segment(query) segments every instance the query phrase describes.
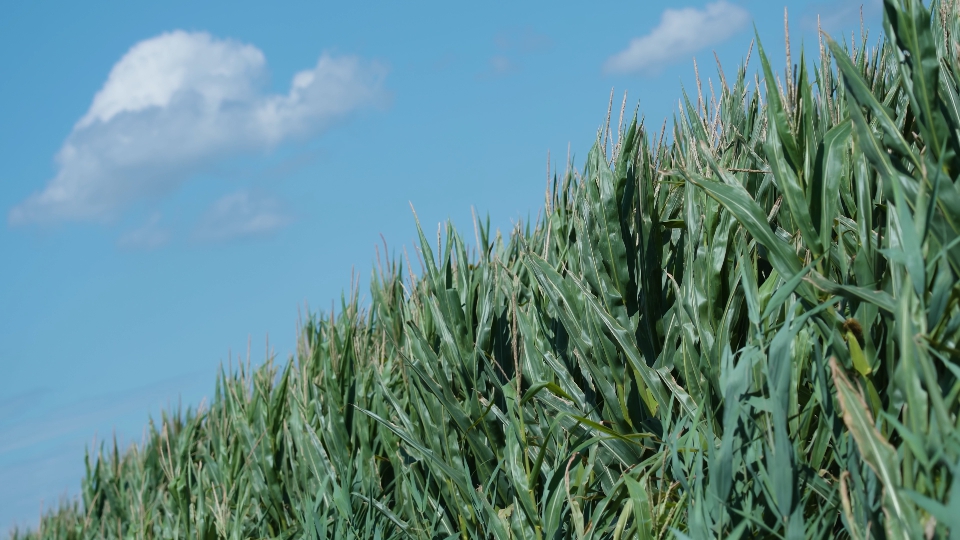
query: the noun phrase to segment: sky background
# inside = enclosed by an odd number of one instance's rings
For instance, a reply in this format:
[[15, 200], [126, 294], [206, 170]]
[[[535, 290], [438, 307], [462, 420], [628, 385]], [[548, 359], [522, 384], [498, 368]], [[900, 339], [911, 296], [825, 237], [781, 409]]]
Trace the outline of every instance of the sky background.
[[[122, 446], [139, 441], [149, 418], [180, 403], [194, 407], [213, 391], [217, 368], [240, 355], [260, 364], [270, 352], [285, 361], [294, 349], [298, 316], [331, 308], [356, 271], [365, 288], [382, 234], [392, 253], [412, 252], [416, 233], [411, 202], [427, 231], [449, 218], [471, 238], [471, 207], [501, 230], [536, 215], [543, 202], [548, 150], [553, 167], [563, 169], [568, 149], [579, 166], [605, 116], [612, 87], [617, 111], [624, 92], [655, 129], [676, 111], [683, 86], [695, 97], [694, 56], [703, 79], [717, 80], [714, 50], [730, 75], [745, 56], [756, 26], [775, 66], [784, 66], [783, 9], [788, 6], [795, 62], [801, 43], [816, 54], [816, 14], [822, 13], [824, 29], [835, 35], [859, 28], [859, 1], [773, 3], [766, 0], [499, 3], [470, 6], [456, 3], [168, 2], [9, 3], [0, 22], [0, 254], [0, 534], [14, 526], [34, 526], [41, 509], [79, 492], [85, 448], [116, 435]], [[872, 41], [881, 35], [879, 1], [863, 6]]]

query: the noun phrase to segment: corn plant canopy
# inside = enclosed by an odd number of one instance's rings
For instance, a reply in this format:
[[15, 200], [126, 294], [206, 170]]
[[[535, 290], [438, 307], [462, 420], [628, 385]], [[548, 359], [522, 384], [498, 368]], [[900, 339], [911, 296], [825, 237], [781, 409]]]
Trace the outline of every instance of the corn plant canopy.
[[707, 98], [684, 99], [671, 131], [648, 128], [642, 120], [604, 125], [583, 167], [556, 174], [541, 217], [502, 236], [477, 222], [475, 252], [451, 225], [435, 238], [420, 230], [421, 274], [410, 273], [410, 260], [387, 259], [373, 276], [368, 305], [353, 290], [336, 312], [314, 316], [303, 325], [294, 359], [221, 373], [209, 406], [162, 416], [143, 445], [88, 454], [81, 499], [50, 510], [34, 531], [15, 531], [12, 538], [335, 538], [356, 539], [781, 538], [960, 538], [960, 329], [960, 7], [949, 1], [925, 7], [920, 0], [885, 0], [884, 37], [876, 47], [824, 38], [819, 52], [777, 75], [757, 42], [762, 79], [743, 66]]

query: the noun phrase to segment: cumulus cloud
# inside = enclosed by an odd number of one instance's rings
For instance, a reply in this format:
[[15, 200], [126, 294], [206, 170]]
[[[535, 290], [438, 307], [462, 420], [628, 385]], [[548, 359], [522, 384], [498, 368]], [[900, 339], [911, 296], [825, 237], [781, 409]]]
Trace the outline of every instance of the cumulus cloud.
[[750, 14], [743, 8], [723, 0], [708, 4], [702, 9], [691, 8], [675, 9], [668, 9], [663, 12], [659, 25], [648, 34], [631, 40], [627, 48], [612, 56], [604, 63], [603, 70], [608, 73], [619, 73], [654, 72], [672, 62], [690, 55], [706, 47], [723, 42], [743, 29], [750, 22]]
[[336, 120], [360, 108], [382, 102], [384, 67], [349, 56], [339, 57], [323, 54], [314, 67], [296, 73], [286, 94], [272, 94], [262, 91], [267, 80], [266, 59], [256, 46], [216, 38], [208, 34], [173, 31], [135, 44], [113, 67], [107, 80], [56, 155], [57, 171], [45, 188], [10, 210], [10, 224], [75, 220], [100, 221], [109, 219], [136, 200], [163, 195], [218, 160], [245, 152], [268, 150], [285, 141], [317, 135]]
[[277, 230], [289, 224], [291, 220], [279, 200], [247, 190], [242, 190], [223, 197], [215, 202], [206, 212], [194, 233], [196, 239], [202, 241], [219, 241], [245, 237], [260, 236]]

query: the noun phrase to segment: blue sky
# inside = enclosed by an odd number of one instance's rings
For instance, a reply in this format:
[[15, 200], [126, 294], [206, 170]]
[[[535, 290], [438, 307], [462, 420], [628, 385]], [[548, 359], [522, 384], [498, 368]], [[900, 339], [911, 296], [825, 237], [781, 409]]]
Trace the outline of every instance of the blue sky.
[[[578, 164], [590, 148], [614, 87], [617, 110], [624, 91], [653, 126], [673, 115], [682, 85], [695, 94], [692, 58], [697, 57], [702, 77], [716, 79], [715, 50], [729, 73], [744, 58], [756, 25], [776, 65], [783, 65], [783, 3], [754, 0], [571, 3], [537, 2], [467, 5], [436, 2], [309, 3], [305, 2], [12, 3], [0, 19], [0, 163], [0, 251], [0, 368], [0, 529], [35, 523], [41, 505], [78, 492], [84, 448], [115, 433], [123, 445], [139, 440], [148, 417], [180, 402], [193, 406], [212, 392], [217, 368], [232, 352], [261, 363], [269, 350], [285, 360], [293, 349], [299, 313], [329, 308], [356, 272], [365, 287], [381, 233], [392, 251], [414, 246], [413, 204], [426, 229], [448, 219], [469, 233], [472, 207], [502, 229], [536, 214], [543, 201], [548, 150], [554, 167], [562, 167], [569, 147]], [[789, 1], [792, 43], [816, 51], [816, 13], [824, 14], [824, 28], [833, 33], [859, 28], [859, 1], [816, 2]], [[875, 0], [865, 7], [868, 28], [879, 38], [879, 9]]]

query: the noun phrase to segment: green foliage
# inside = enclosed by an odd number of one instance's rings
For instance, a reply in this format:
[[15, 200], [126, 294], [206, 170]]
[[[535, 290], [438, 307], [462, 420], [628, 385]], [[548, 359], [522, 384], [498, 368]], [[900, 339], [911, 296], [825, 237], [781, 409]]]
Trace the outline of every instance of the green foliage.
[[369, 307], [361, 307], [356, 291], [343, 299], [341, 310], [304, 323], [295, 360], [222, 373], [208, 408], [162, 417], [143, 446], [88, 456], [81, 500], [44, 515], [39, 531], [13, 534], [13, 538], [642, 538], [960, 538], [960, 349], [960, 72], [957, 7], [936, 3], [934, 15], [917, 0], [886, 0], [886, 39], [878, 49], [827, 40], [815, 65], [804, 58], [780, 81], [758, 45], [765, 84], [749, 82], [746, 65], [707, 102], [687, 100], [667, 142], [636, 121], [597, 142], [582, 168], [556, 177], [541, 220], [504, 238], [478, 222], [475, 257], [452, 226], [433, 241], [420, 231], [421, 275], [404, 277], [411, 264], [388, 259], [373, 277]]

